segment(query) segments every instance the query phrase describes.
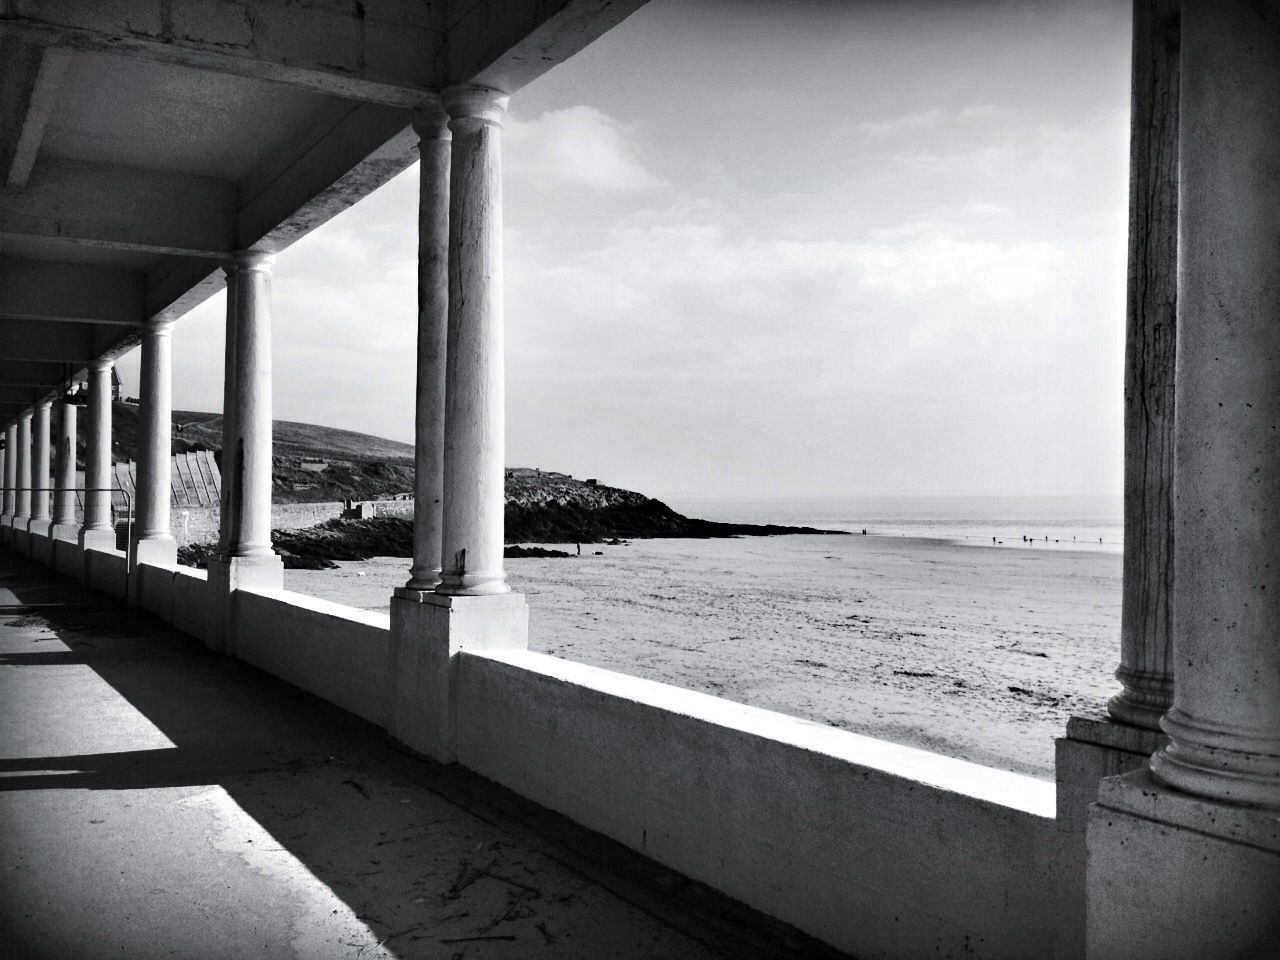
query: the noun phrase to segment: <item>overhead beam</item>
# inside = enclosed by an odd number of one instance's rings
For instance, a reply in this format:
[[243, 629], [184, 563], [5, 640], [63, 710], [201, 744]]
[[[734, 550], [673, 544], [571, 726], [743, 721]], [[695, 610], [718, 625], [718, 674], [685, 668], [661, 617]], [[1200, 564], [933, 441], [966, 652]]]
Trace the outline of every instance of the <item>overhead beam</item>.
[[66, 382], [74, 378], [74, 374], [78, 372], [74, 366], [66, 364], [43, 362], [0, 360], [0, 384], [12, 386], [37, 386], [52, 387]]
[[365, 0], [358, 2], [298, 3], [294, 0], [207, 0], [198, 3], [163, 0], [58, 0], [12, 0], [0, 5], [0, 35], [39, 45], [118, 54], [169, 64], [287, 84], [327, 95], [403, 107], [414, 107], [432, 93], [443, 34], [443, 0]]
[[[4, 321], [0, 329], [0, 358], [10, 360], [54, 362], [59, 363], [85, 363], [100, 355], [98, 329], [107, 329], [84, 324], [50, 324], [24, 320]], [[100, 340], [109, 341], [109, 334]]]
[[11, 257], [0, 257], [0, 337], [4, 336], [7, 323], [16, 320], [38, 320], [63, 323], [89, 323], [134, 327], [146, 320], [146, 275], [138, 271], [87, 264], [28, 260]]
[[42, 156], [35, 166], [23, 192], [0, 192], [0, 238], [27, 238], [132, 251], [189, 256], [223, 257], [234, 247], [236, 187], [227, 181], [176, 173]]
[[40, 57], [38, 66], [25, 93], [25, 105], [12, 149], [9, 153], [6, 186], [11, 190], [22, 190], [26, 185], [42, 143], [46, 126], [52, 114], [55, 101], [71, 56], [67, 50], [45, 49]]
[[447, 14], [447, 46], [440, 86], [475, 82], [512, 94], [556, 65], [571, 57], [643, 6], [648, 0], [449, 0]]

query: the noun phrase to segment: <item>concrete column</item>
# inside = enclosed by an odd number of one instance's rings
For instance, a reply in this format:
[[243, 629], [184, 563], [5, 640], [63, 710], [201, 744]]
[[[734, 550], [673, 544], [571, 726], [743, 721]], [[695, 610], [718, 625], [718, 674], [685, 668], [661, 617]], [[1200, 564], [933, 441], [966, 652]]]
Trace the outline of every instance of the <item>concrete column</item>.
[[16, 509], [17, 457], [17, 427], [15, 422], [6, 427], [5, 432], [4, 489], [3, 504], [3, 516], [10, 525]]
[[108, 361], [97, 361], [90, 365], [88, 382], [89, 388], [88, 423], [86, 451], [85, 504], [84, 523], [80, 538], [81, 547], [113, 550], [116, 544], [111, 502], [112, 474], [112, 363]]
[[135, 516], [131, 569], [135, 569], [139, 563], [176, 563], [176, 544], [170, 532], [172, 468], [172, 377], [171, 365], [173, 320], [148, 322], [143, 333], [140, 371], [139, 438]]
[[65, 401], [58, 404], [59, 414], [59, 427], [55, 455], [55, 489], [51, 533], [53, 539], [74, 541], [76, 537], [76, 455], [77, 409], [75, 404]]
[[1115, 720], [1156, 731], [1173, 698], [1171, 603], [1173, 591], [1174, 386], [1177, 294], [1179, 39], [1181, 0], [1135, 0], [1133, 30], [1128, 290], [1125, 365], [1125, 538], [1120, 667], [1115, 674], [1125, 688], [1108, 702], [1108, 711]]
[[17, 451], [17, 485], [15, 515], [15, 526], [22, 530], [28, 529], [31, 513], [32, 496], [31, 492], [33, 472], [32, 467], [32, 446], [31, 441], [32, 411], [28, 410], [20, 414], [18, 422]]
[[36, 404], [33, 422], [33, 442], [32, 513], [29, 528], [30, 532], [47, 537], [51, 519], [50, 472], [50, 424], [52, 401], [45, 400]]
[[1183, 16], [1181, 123], [1181, 191], [1176, 450], [1174, 625], [1178, 688], [1163, 725], [1172, 742], [1152, 760], [1157, 779], [1186, 792], [1221, 800], [1280, 809], [1280, 497], [1280, 221], [1280, 17], [1271, 6], [1239, 0], [1185, 0]]
[[[446, 763], [457, 759], [458, 715], [455, 656], [467, 649], [522, 649], [527, 647], [528, 611], [522, 596], [509, 591], [503, 570], [504, 444], [501, 184], [499, 165], [500, 121], [508, 100], [499, 90], [464, 86], [447, 90], [443, 97], [453, 138], [447, 161], [440, 120], [420, 119], [419, 130], [424, 139], [420, 230], [421, 272], [417, 503], [420, 509], [440, 494], [432, 490], [431, 446], [439, 436], [432, 427], [432, 412], [439, 410], [440, 308], [448, 301], [447, 343], [444, 348], [444, 445], [441, 580], [434, 593], [414, 586], [428, 582], [434, 571], [422, 551], [429, 548], [431, 532], [418, 515], [415, 565], [409, 587], [397, 590], [391, 609], [394, 667], [389, 673], [392, 735], [412, 748]], [[445, 215], [439, 204], [448, 179], [448, 293], [442, 288], [437, 261]]]
[[451, 140], [447, 114], [438, 106], [433, 110], [420, 112], [415, 118], [415, 129], [420, 138], [420, 185], [418, 231], [418, 306], [415, 433], [414, 555], [408, 582], [402, 590], [413, 593], [431, 591], [439, 584], [442, 549], [445, 397], [449, 288], [448, 256], [449, 248], [449, 183]]
[[500, 144], [501, 122], [509, 97], [491, 88], [467, 86], [446, 89], [444, 99], [453, 135], [450, 195], [449, 304], [447, 355], [442, 573], [437, 592], [454, 595], [488, 595], [508, 592], [503, 563], [504, 457], [504, 334]]
[[274, 256], [261, 251], [240, 251], [227, 272], [227, 365], [224, 375], [224, 404], [222, 470], [223, 494], [219, 556], [209, 562], [209, 581], [215, 600], [211, 647], [232, 655], [236, 648], [236, 619], [234, 593], [242, 587], [277, 589], [283, 588], [283, 563], [271, 547], [272, 446], [271, 322], [270, 277]]

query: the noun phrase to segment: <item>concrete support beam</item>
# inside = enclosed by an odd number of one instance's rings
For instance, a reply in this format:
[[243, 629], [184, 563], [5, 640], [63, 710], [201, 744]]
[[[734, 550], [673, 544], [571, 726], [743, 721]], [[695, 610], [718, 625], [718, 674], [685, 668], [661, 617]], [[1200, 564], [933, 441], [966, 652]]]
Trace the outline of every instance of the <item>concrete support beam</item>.
[[17, 467], [17, 447], [18, 443], [16, 422], [11, 422], [5, 429], [5, 446], [3, 512], [4, 521], [6, 525], [11, 525], [16, 509]]
[[56, 405], [58, 412], [58, 432], [55, 451], [53, 512], [50, 535], [53, 539], [75, 542], [78, 531], [76, 523], [76, 461], [77, 407], [74, 403], [61, 402]]
[[18, 416], [16, 443], [16, 457], [17, 467], [14, 524], [18, 529], [27, 530], [31, 514], [32, 460], [31, 432], [32, 412], [29, 408]]
[[51, 400], [42, 400], [35, 405], [32, 426], [32, 461], [33, 465], [31, 521], [29, 527], [30, 532], [44, 536], [48, 534], [51, 515], [50, 439], [51, 421]]
[[435, 86], [434, 72], [442, 41], [443, 2], [416, 0], [366, 0], [362, 3], [298, 4], [289, 0], [239, 0], [232, 2], [177, 3], [170, 0], [62, 0], [55, 4], [34, 0], [11, 0], [0, 17], [0, 35], [34, 44], [108, 53], [291, 85], [322, 94], [411, 108], [428, 99]]
[[116, 543], [111, 504], [112, 468], [111, 440], [112, 436], [112, 417], [111, 362], [99, 360], [90, 365], [88, 384], [89, 395], [86, 456], [84, 525], [80, 537], [80, 547], [85, 548], [114, 548]]
[[234, 183], [178, 173], [43, 156], [35, 166], [22, 192], [0, 192], [0, 238], [36, 238], [47, 243], [84, 245], [114, 249], [176, 255], [221, 258], [234, 248], [237, 193]]
[[9, 190], [20, 190], [24, 188], [41, 145], [45, 127], [51, 114], [70, 56], [66, 50], [46, 49], [9, 39], [0, 39], [0, 57], [8, 67], [9, 80], [0, 96], [0, 148], [0, 167]]
[[1121, 722], [1156, 730], [1173, 697], [1172, 630], [1174, 531], [1173, 523], [1175, 366], [1177, 295], [1179, 43], [1181, 0], [1135, 0], [1133, 29], [1128, 297], [1125, 364], [1125, 539], [1120, 666], [1116, 675], [1125, 688], [1107, 704], [1110, 715]]
[[445, 69], [440, 79], [440, 87], [469, 83], [492, 87], [511, 94], [543, 74], [550, 68], [571, 57], [643, 6], [646, 0], [452, 0], [448, 5], [448, 27]]
[[1103, 780], [1088, 823], [1088, 955], [1091, 960], [1193, 960], [1198, 957], [1280, 957], [1280, 608], [1275, 572], [1280, 569], [1280, 388], [1276, 362], [1280, 355], [1280, 272], [1274, 252], [1280, 248], [1280, 20], [1272, 7], [1249, 0], [1182, 0], [1180, 81], [1178, 290], [1175, 452], [1173, 639], [1176, 683], [1172, 707], [1161, 722], [1170, 740], [1143, 770]]
[[242, 588], [275, 589], [283, 588], [283, 563], [271, 545], [272, 441], [271, 309], [270, 278], [274, 257], [258, 251], [241, 251], [228, 269], [227, 346], [224, 398], [220, 553], [209, 562], [209, 583], [215, 607], [212, 647], [230, 655], [236, 651], [235, 622], [236, 592]]
[[[500, 133], [507, 97], [490, 88], [464, 87], [445, 92], [450, 132], [447, 295], [441, 290], [436, 256], [444, 214], [439, 208], [443, 182], [443, 133], [430, 121], [423, 122], [425, 155], [438, 171], [429, 184], [424, 176], [420, 227], [424, 305], [438, 311], [441, 298], [447, 296], [448, 314], [445, 355], [441, 580], [434, 593], [412, 587], [398, 591], [392, 602], [392, 629], [395, 659], [387, 695], [392, 704], [391, 733], [408, 746], [445, 763], [456, 759], [459, 739], [456, 658], [465, 650], [527, 648], [528, 612], [523, 596], [510, 593], [503, 568], [503, 484], [504, 420]], [[426, 378], [426, 413], [430, 415], [439, 399], [439, 317], [433, 316], [420, 329], [419, 392]], [[418, 467], [431, 469], [431, 450], [439, 429], [419, 420]], [[435, 572], [424, 563], [414, 567], [427, 579]], [[434, 473], [418, 479], [423, 488], [434, 485]], [[419, 528], [415, 533], [425, 545], [431, 531]]]
[[95, 358], [100, 352], [99, 345], [118, 335], [118, 328], [86, 324], [68, 325], [52, 325], [30, 320], [0, 320], [0, 358], [21, 361], [37, 361], [72, 364], [83, 364]]
[[140, 563], [176, 563], [176, 544], [170, 530], [172, 435], [172, 321], [149, 322], [143, 336], [140, 376], [139, 443], [135, 514], [130, 568], [135, 570]]
[[146, 318], [146, 275], [139, 271], [87, 264], [30, 260], [4, 256], [0, 261], [0, 331], [5, 330], [5, 320], [24, 319], [46, 322], [70, 322], [136, 327]]

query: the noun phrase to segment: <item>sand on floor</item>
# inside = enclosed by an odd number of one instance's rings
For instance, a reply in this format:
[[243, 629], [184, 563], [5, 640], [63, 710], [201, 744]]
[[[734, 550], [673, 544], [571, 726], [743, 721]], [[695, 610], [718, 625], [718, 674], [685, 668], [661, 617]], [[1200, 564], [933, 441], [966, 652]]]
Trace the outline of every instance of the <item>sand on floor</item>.
[[[1103, 552], [980, 547], [937, 540], [851, 536], [786, 536], [721, 540], [644, 540], [621, 546], [584, 545], [581, 558], [507, 560], [512, 587], [526, 594], [531, 610], [531, 649], [700, 691], [993, 766], [1051, 778], [1055, 738], [1062, 735], [1069, 714], [1099, 710], [1117, 687], [1113, 675], [1118, 656], [1122, 556]], [[366, 609], [388, 610], [391, 590], [407, 578], [407, 559], [378, 558], [326, 571], [287, 571], [287, 588]]]

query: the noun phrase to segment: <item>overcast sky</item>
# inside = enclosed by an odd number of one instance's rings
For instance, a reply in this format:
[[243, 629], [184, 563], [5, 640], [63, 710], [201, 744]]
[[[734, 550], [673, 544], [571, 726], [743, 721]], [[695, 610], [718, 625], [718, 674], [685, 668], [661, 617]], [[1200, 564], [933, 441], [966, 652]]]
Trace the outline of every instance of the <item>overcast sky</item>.
[[[1130, 5], [1122, 1], [873, 3], [742, 0], [654, 0], [615, 31], [513, 97], [505, 134], [508, 463], [561, 470], [654, 494], [1120, 493]], [[276, 416], [412, 440], [417, 167], [280, 255], [274, 288]], [[219, 410], [224, 298], [221, 294], [179, 322], [175, 342], [175, 406]], [[127, 388], [136, 391], [136, 358], [121, 364]]]

